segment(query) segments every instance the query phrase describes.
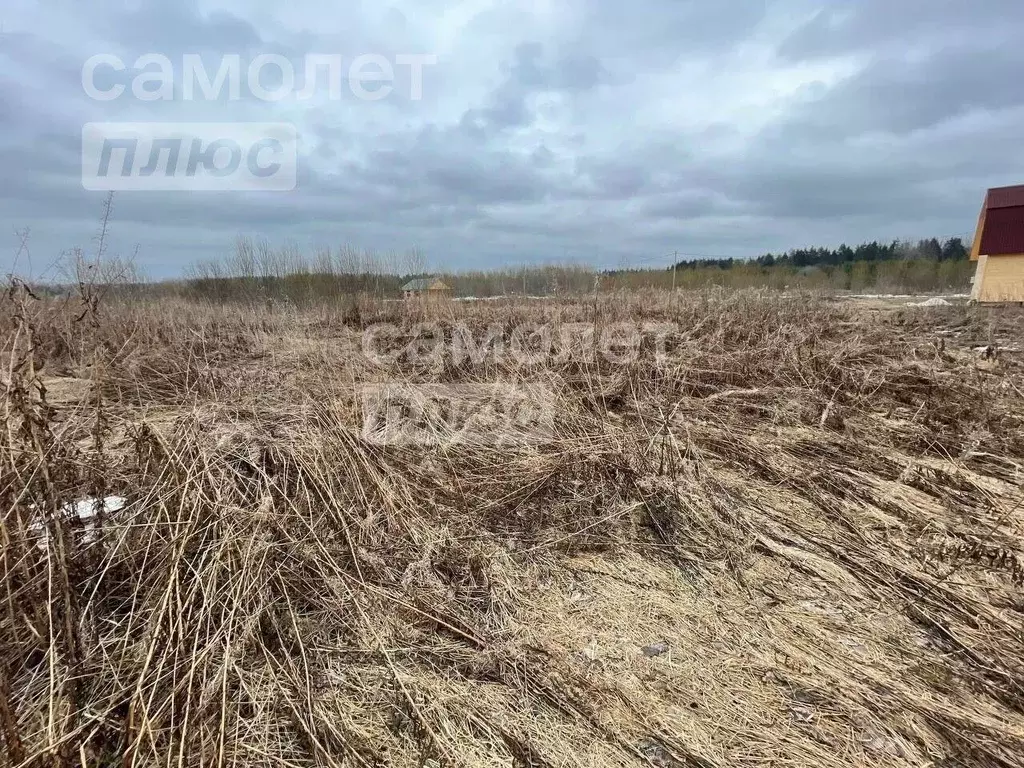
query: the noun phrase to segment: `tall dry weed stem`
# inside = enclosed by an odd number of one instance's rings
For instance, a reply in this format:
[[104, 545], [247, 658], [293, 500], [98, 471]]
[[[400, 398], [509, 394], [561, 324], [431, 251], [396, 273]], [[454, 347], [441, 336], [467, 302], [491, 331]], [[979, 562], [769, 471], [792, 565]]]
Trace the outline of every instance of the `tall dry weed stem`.
[[[666, 766], [1024, 766], [1024, 601], [1021, 597], [1024, 457], [1024, 371], [1017, 346], [1024, 326], [1020, 310], [958, 307], [883, 309], [757, 293], [593, 294], [574, 300], [401, 305], [363, 296], [304, 308], [91, 294], [76, 301], [36, 297], [16, 282], [3, 298], [2, 573], [0, 628], [0, 764], [12, 766]], [[376, 382], [520, 385], [551, 393], [554, 435], [521, 445], [380, 445], [365, 438], [357, 391]], [[619, 363], [575, 348], [556, 356], [418, 359], [407, 355], [378, 366], [362, 355], [362, 332], [386, 321], [412, 339], [417, 322], [479, 332], [533, 325], [671, 323], [663, 352]], [[75, 505], [92, 499], [97, 515], [85, 522]], [[124, 508], [108, 512], [106, 496], [124, 497]]]

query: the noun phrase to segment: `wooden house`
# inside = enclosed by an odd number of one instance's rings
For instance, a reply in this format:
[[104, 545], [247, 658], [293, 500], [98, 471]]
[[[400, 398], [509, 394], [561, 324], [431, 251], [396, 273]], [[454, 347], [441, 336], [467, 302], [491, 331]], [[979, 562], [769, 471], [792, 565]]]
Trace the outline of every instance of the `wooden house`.
[[970, 260], [978, 262], [973, 284], [971, 299], [980, 302], [1024, 302], [1024, 185], [989, 189], [980, 215]]

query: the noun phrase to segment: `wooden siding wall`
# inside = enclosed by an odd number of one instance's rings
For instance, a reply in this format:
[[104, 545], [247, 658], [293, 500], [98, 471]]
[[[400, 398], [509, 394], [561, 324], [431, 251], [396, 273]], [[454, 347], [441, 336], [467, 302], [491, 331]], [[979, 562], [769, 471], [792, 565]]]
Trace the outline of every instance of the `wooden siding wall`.
[[978, 272], [975, 279], [975, 287], [971, 297], [983, 302], [1001, 302], [1005, 301], [1024, 302], [1024, 254], [989, 256], [980, 260]]

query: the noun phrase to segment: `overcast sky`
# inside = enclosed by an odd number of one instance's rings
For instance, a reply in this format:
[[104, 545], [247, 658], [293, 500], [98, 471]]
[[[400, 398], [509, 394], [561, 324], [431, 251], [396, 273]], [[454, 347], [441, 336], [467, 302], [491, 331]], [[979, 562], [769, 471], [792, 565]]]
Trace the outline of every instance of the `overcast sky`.
[[[174, 276], [192, 261], [226, 254], [240, 233], [306, 247], [348, 244], [382, 251], [421, 248], [435, 269], [574, 260], [606, 266], [649, 263], [667, 254], [754, 256], [766, 251], [864, 240], [972, 234], [986, 187], [1024, 182], [1024, 1], [856, 0], [642, 0], [349, 0], [2, 0], [0, 10], [0, 260], [10, 269], [18, 228], [31, 227], [31, 260], [37, 276], [64, 248], [91, 245], [105, 193], [82, 188], [81, 127], [88, 121], [293, 122], [300, 134], [297, 187], [291, 192], [122, 192], [114, 196], [113, 249], [128, 253], [137, 243], [143, 268], [152, 277]], [[306, 53], [338, 54], [347, 66], [357, 55], [434, 54], [438, 63], [423, 70], [422, 99], [415, 100], [408, 68], [399, 68], [392, 93], [376, 101], [360, 100], [347, 85], [340, 98], [330, 98], [325, 78], [310, 100], [261, 101], [244, 90], [242, 99], [182, 100], [182, 55], [197, 52], [212, 76], [225, 55], [239, 54], [244, 67], [260, 54], [281, 54], [295, 63], [299, 91]], [[174, 65], [174, 99], [142, 102], [131, 95], [132, 63], [147, 52], [167, 56]], [[97, 53], [118, 56], [130, 71], [97, 70], [96, 87], [124, 83], [128, 93], [108, 102], [91, 99], [82, 86], [83, 63]]]

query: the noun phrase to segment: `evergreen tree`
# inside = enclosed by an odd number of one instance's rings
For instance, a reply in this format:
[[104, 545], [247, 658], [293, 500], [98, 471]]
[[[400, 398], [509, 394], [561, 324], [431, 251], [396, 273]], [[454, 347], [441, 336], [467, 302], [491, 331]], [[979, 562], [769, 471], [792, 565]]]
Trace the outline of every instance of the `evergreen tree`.
[[945, 261], [950, 261], [965, 260], [969, 258], [969, 253], [961, 238], [950, 238], [941, 248], [939, 259]]

